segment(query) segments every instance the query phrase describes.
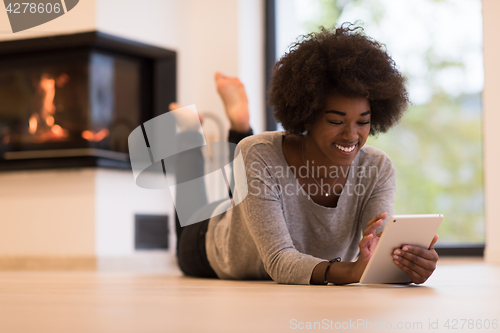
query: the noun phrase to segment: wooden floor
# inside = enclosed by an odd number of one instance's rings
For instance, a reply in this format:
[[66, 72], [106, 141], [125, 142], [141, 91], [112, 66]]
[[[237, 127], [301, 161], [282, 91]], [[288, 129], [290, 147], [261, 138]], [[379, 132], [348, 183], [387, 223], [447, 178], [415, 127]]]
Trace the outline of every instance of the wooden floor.
[[500, 330], [492, 328], [493, 320], [500, 321], [500, 266], [487, 265], [478, 259], [447, 260], [442, 258], [434, 275], [424, 286], [301, 286], [279, 285], [273, 282], [226, 281], [189, 278], [174, 274], [71, 272], [0, 272], [0, 333], [21, 333], [138, 332], [144, 333], [161, 332], [270, 332], [311, 331], [406, 332], [494, 332]]

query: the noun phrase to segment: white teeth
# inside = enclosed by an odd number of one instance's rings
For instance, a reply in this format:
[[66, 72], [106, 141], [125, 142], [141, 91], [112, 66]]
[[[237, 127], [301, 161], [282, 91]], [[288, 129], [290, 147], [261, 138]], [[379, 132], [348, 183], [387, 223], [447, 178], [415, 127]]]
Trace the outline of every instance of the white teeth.
[[351, 147], [344, 147], [337, 144], [335, 144], [336, 147], [341, 150], [345, 152], [351, 152], [355, 149], [356, 145], [355, 145]]

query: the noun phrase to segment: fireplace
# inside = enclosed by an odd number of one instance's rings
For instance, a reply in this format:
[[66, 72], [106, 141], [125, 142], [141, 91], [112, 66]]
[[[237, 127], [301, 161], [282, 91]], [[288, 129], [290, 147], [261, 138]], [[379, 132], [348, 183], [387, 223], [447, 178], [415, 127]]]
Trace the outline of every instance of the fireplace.
[[131, 131], [149, 119], [168, 111], [168, 104], [176, 99], [176, 54], [172, 51], [97, 32], [84, 33], [4, 42], [0, 42], [0, 170], [82, 167], [130, 168], [127, 140]]

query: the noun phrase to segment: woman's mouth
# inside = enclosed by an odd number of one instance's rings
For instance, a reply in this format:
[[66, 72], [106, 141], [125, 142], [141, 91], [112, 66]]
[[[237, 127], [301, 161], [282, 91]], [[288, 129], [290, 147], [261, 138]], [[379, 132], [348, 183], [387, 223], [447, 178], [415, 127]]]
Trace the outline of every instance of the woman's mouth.
[[334, 146], [343, 154], [344, 154], [348, 155], [353, 153], [358, 144], [356, 143], [355, 145], [349, 146], [343, 146], [335, 143]]

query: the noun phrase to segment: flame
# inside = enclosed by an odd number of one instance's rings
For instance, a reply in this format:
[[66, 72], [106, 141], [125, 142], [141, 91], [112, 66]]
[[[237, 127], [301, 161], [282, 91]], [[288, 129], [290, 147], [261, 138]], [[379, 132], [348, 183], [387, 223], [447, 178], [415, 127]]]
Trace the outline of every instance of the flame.
[[53, 116], [48, 116], [45, 120], [47, 125], [49, 126], [53, 126], [55, 122], [55, 121]]
[[[35, 111], [29, 120], [29, 133], [35, 135], [34, 140], [38, 142], [53, 141], [57, 141], [68, 137], [68, 131], [57, 124], [54, 116], [56, 111], [56, 107], [54, 101], [56, 91], [56, 87], [61, 88], [69, 82], [70, 78], [65, 72], [55, 78], [48, 76], [50, 75], [46, 73], [41, 76], [37, 88], [37, 93], [42, 99], [41, 108]], [[99, 142], [109, 136], [109, 130], [105, 128], [97, 132], [86, 130], [81, 133], [83, 139], [94, 142]], [[4, 136], [4, 141], [6, 140]]]
[[109, 135], [109, 130], [105, 128], [106, 129], [101, 129], [100, 131], [96, 133], [92, 131], [86, 130], [82, 132], [81, 136], [88, 141], [98, 142], [101, 141]]
[[49, 115], [54, 113], [56, 109], [55, 105], [53, 103], [55, 95], [55, 80], [50, 78], [49, 78], [48, 74], [43, 74], [40, 83], [40, 87], [45, 93], [43, 104], [42, 117], [45, 120]]
[[101, 141], [109, 135], [109, 130], [107, 129], [102, 129], [94, 136], [94, 140], [97, 142]]
[[67, 130], [66, 130], [62, 128], [58, 125], [53, 125], [51, 129], [51, 132], [57, 136], [62, 137], [66, 137], [67, 135]]
[[81, 135], [82, 137], [83, 138], [89, 141], [92, 141], [94, 136], [94, 133], [88, 130], [84, 130], [86, 131], [83, 131]]
[[30, 134], [35, 134], [38, 126], [38, 122], [35, 115], [32, 115], [29, 121], [29, 130]]
[[[35, 140], [39, 142], [52, 141], [57, 141], [66, 138], [68, 135], [68, 131], [55, 123], [54, 115], [56, 111], [56, 106], [54, 105], [54, 101], [56, 89], [56, 79], [50, 77], [49, 74], [45, 73], [41, 77], [38, 83], [37, 92], [42, 98], [41, 109], [35, 111], [29, 120], [29, 134], [36, 135]], [[57, 79], [57, 85], [60, 87], [64, 86], [69, 80], [69, 76], [63, 72]]]

